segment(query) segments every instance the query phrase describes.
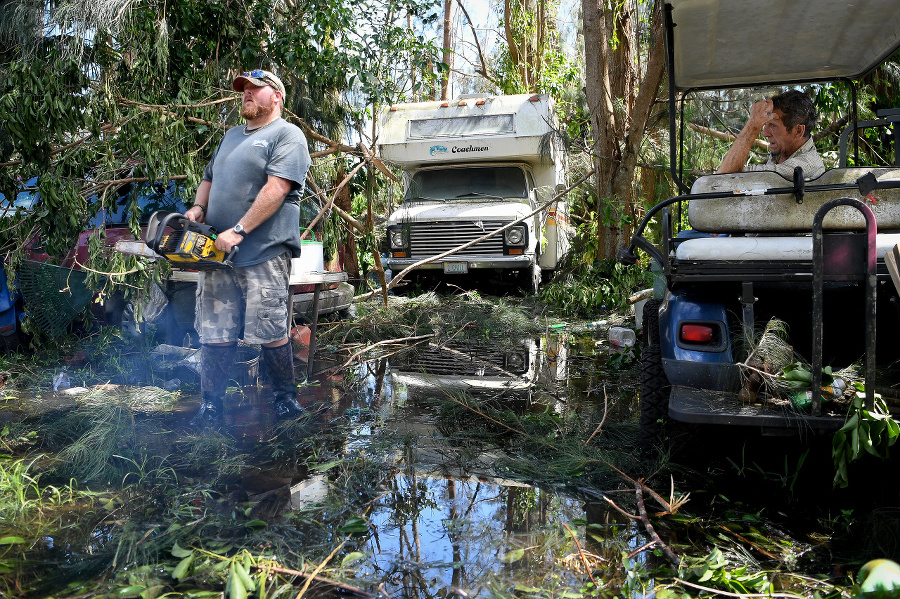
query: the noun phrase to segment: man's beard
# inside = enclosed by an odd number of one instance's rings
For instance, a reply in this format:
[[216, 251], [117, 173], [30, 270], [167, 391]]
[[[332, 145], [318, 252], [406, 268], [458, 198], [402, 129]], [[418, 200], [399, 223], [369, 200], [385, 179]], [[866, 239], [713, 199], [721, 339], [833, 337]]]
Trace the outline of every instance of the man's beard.
[[274, 109], [273, 105], [264, 106], [251, 99], [248, 104], [246, 104], [242, 107], [241, 116], [247, 120], [254, 120], [261, 117], [267, 117], [273, 113]]

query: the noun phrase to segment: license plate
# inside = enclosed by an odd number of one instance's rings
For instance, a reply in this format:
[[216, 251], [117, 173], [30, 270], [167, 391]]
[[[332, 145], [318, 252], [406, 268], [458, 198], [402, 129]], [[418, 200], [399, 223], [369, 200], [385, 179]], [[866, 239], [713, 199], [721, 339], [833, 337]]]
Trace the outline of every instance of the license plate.
[[443, 269], [445, 274], [464, 274], [468, 273], [468, 262], [445, 262], [443, 265]]

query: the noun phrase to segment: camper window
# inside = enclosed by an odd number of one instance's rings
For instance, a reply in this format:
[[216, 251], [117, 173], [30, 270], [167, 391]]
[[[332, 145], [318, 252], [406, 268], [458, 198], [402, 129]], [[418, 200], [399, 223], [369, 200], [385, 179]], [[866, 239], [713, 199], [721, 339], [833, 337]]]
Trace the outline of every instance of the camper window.
[[443, 118], [433, 118], [414, 120], [409, 121], [409, 138], [423, 138], [480, 135], [494, 135], [514, 132], [514, 114], [502, 114], [500, 115], [483, 115], [463, 117]]
[[407, 195], [407, 199], [414, 200], [421, 198], [432, 199], [469, 199], [486, 198], [490, 199], [521, 198], [528, 198], [525, 173], [520, 167], [498, 166], [496, 167], [479, 167], [436, 169], [417, 172], [413, 177]]

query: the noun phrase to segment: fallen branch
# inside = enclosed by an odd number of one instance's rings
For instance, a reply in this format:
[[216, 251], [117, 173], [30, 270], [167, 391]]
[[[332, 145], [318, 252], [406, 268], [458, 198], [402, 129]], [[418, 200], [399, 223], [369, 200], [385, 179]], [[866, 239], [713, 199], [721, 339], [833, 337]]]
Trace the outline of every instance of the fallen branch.
[[643, 545], [634, 550], [627, 555], [628, 559], [631, 559], [637, 555], [655, 546], [656, 542], [651, 540]]
[[[737, 138], [732, 134], [723, 132], [703, 126], [692, 123], [688, 123], [688, 126], [693, 130], [699, 133], [727, 142], [732, 142]], [[753, 141], [753, 147], [763, 151], [768, 151], [769, 147], [768, 142], [757, 139]]]
[[607, 399], [606, 386], [605, 383], [603, 387], [604, 399], [604, 413], [600, 423], [594, 431], [590, 436], [584, 443], [584, 445], [588, 445], [591, 441], [600, 431], [607, 417], [607, 406], [608, 404]]
[[314, 226], [333, 205], [340, 191], [365, 164], [369, 162], [370, 158], [366, 158], [355, 166], [353, 170], [348, 174], [344, 178], [336, 187], [331, 197], [327, 203], [319, 212], [313, 220], [307, 225], [306, 229], [301, 235], [301, 240], [305, 238], [310, 232]]
[[656, 532], [649, 520], [644, 503], [643, 497], [642, 484], [640, 481], [635, 481], [635, 487], [636, 497], [640, 518], [645, 528], [650, 536], [657, 544], [663, 552], [676, 566], [681, 564], [681, 559], [665, 544]]
[[778, 560], [779, 557], [766, 550], [757, 544], [741, 535], [729, 529], [724, 525], [720, 525], [719, 528], [725, 531], [729, 535], [748, 545], [767, 557], [774, 560]]
[[346, 540], [344, 540], [318, 565], [309, 577], [307, 577], [305, 582], [298, 594], [295, 597], [295, 599], [302, 599], [303, 596], [308, 589], [314, 578], [327, 564], [337, 553], [346, 544]]
[[630, 514], [616, 504], [610, 499], [604, 495], [602, 498], [605, 501], [614, 509], [624, 516], [630, 519], [635, 520], [640, 520], [641, 518], [637, 516]]
[[364, 145], [360, 143], [360, 148], [365, 156], [369, 158], [374, 166], [386, 176], [396, 183], [400, 183], [400, 181], [380, 158], [374, 152], [370, 150]]
[[475, 409], [461, 402], [455, 398], [451, 396], [451, 400], [463, 407], [472, 411], [486, 419], [492, 422], [513, 432], [524, 435], [526, 434], [525, 432], [511, 427], [490, 417]]
[[641, 291], [631, 296], [626, 300], [626, 304], [631, 305], [643, 300], [652, 297], [654, 290], [650, 288]]
[[805, 599], [800, 595], [785, 593], [733, 593], [712, 588], [688, 582], [677, 577], [673, 579], [679, 584], [716, 594], [729, 597], [744, 598], [776, 598]]
[[567, 524], [563, 522], [563, 525], [569, 533], [574, 541], [579, 553], [581, 559], [588, 575], [595, 588], [597, 588], [596, 582], [592, 574], [592, 570], [585, 556], [581, 546], [575, 534], [572, 530]]
[[378, 346], [396, 343], [429, 339], [434, 338], [436, 334], [430, 334], [426, 335], [423, 335], [387, 340], [380, 341], [374, 344], [366, 346], [366, 347], [350, 356], [350, 358], [339, 368], [342, 369], [350, 365], [355, 358], [368, 351]]
[[634, 484], [640, 485], [642, 489], [650, 495], [662, 506], [665, 511], [661, 513], [656, 514], [657, 516], [672, 513], [676, 513], [678, 508], [685, 503], [685, 500], [681, 500], [675, 504], [671, 504], [643, 482], [643, 479], [637, 480], [630, 477], [610, 463], [604, 461], [603, 463], [618, 473], [628, 481]]
[[376, 596], [356, 587], [321, 577], [308, 574], [303, 572], [285, 568], [270, 566], [253, 565], [253, 567], [259, 570], [283, 575], [309, 579], [332, 586], [336, 588], [366, 597], [374, 597]]

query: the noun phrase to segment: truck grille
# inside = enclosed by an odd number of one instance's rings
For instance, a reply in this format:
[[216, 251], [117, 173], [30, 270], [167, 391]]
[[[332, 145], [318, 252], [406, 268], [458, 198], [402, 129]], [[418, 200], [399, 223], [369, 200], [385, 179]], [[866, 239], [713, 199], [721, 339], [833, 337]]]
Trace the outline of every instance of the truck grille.
[[[442, 253], [460, 245], [478, 238], [506, 224], [509, 221], [483, 221], [483, 227], [474, 222], [458, 221], [451, 222], [423, 223], [410, 223], [410, 258], [422, 259]], [[499, 234], [454, 254], [454, 256], [503, 256], [503, 234]]]
[[522, 358], [514, 363], [507, 360], [507, 353], [493, 346], [474, 344], [452, 344], [439, 348], [431, 347], [422, 352], [407, 358], [397, 358], [396, 362], [400, 370], [419, 371], [434, 375], [454, 375], [499, 377], [523, 374], [529, 370], [529, 356], [526, 348], [516, 348], [509, 353], [519, 354]]

